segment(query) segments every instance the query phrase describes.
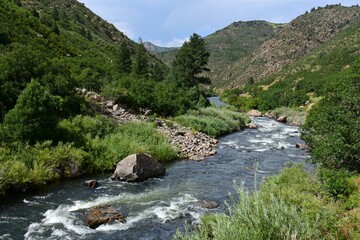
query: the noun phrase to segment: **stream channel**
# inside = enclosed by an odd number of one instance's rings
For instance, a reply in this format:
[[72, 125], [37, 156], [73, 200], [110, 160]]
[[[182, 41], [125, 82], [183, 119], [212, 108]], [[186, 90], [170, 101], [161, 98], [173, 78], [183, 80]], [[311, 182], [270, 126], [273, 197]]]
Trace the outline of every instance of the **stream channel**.
[[[253, 118], [252, 122], [259, 126], [258, 129], [248, 129], [227, 135], [220, 138], [216, 155], [199, 162], [185, 160], [166, 165], [167, 171], [163, 178], [150, 179], [142, 183], [132, 183], [114, 182], [109, 179], [110, 175], [101, 175], [91, 176], [99, 181], [100, 187], [96, 189], [88, 189], [83, 186], [82, 182], [90, 177], [62, 181], [39, 192], [10, 199], [0, 204], [0, 239], [139, 239], [143, 240], [164, 239], [171, 239], [176, 230], [184, 231], [184, 225], [200, 221], [201, 215], [205, 212], [223, 212], [226, 208], [225, 202], [231, 202], [236, 195], [235, 185], [243, 184], [248, 189], [254, 188], [254, 181], [255, 175], [258, 182], [265, 176], [277, 174], [289, 162], [304, 162], [308, 155], [305, 151], [300, 150], [295, 147], [296, 143], [303, 143], [298, 128], [279, 123], [271, 119], [265, 118]], [[102, 225], [96, 229], [91, 229], [84, 225], [83, 220], [86, 209], [100, 204], [110, 204], [119, 210], [127, 219], [126, 223], [115, 223]], [[202, 209], [194, 204], [199, 200], [207, 200], [216, 201], [221, 204], [218, 209], [210, 210]]]

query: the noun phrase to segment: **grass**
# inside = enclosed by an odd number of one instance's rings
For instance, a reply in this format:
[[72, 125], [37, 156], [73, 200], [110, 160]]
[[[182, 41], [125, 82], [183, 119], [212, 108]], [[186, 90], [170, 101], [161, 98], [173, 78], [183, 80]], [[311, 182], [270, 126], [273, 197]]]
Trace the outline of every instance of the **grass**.
[[303, 124], [305, 121], [306, 116], [306, 112], [299, 110], [295, 108], [285, 107], [280, 107], [270, 111], [270, 114], [275, 116], [275, 118], [277, 118], [281, 116], [286, 116], [287, 118], [287, 122], [291, 124], [299, 125], [303, 125]]
[[235, 131], [239, 129], [243, 129], [248, 121], [249, 123], [249, 118], [244, 114], [229, 110], [224, 108], [209, 107], [207, 108], [202, 108], [198, 110], [190, 110], [187, 114], [176, 117], [175, 120], [181, 125], [193, 128], [194, 130], [202, 132], [214, 137], [217, 137], [227, 133]]
[[64, 120], [60, 122], [59, 126], [64, 142], [55, 143], [48, 141], [38, 143], [33, 146], [17, 142], [9, 144], [0, 143], [0, 195], [9, 192], [17, 192], [39, 187], [50, 182], [63, 178], [75, 177], [82, 174], [90, 173], [109, 172], [115, 169], [116, 164], [122, 159], [131, 154], [136, 153], [146, 153], [151, 155], [155, 159], [162, 163], [171, 161], [177, 158], [177, 154], [165, 137], [158, 133], [153, 125], [148, 123], [133, 123], [118, 125], [106, 118], [98, 116], [94, 117], [80, 115], [70, 120]]
[[305, 171], [303, 167], [297, 165], [286, 169], [279, 175], [266, 179], [258, 191], [251, 193], [245, 190], [243, 186], [237, 187], [239, 200], [235, 200], [228, 208], [227, 213], [202, 216], [202, 224], [198, 229], [192, 230], [188, 227], [185, 233], [177, 232], [174, 238], [190, 240], [191, 239], [265, 239], [287, 239], [291, 240], [310, 239], [356, 239], [359, 235], [359, 228], [360, 218], [350, 217], [352, 212], [347, 212], [342, 208], [340, 203], [336, 202], [327, 195], [320, 181], [316, 178]]

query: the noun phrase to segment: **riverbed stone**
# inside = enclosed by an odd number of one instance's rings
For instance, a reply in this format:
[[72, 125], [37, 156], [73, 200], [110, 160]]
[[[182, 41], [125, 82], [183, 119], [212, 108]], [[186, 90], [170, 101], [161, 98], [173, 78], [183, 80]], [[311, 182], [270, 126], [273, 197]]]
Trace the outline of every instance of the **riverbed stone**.
[[215, 201], [208, 201], [204, 200], [200, 200], [193, 205], [195, 205], [202, 208], [212, 209], [217, 208], [219, 207], [219, 203]]
[[92, 207], [87, 211], [87, 212], [85, 216], [85, 224], [91, 228], [94, 229], [103, 224], [110, 223], [115, 221], [122, 222], [127, 222], [125, 218], [118, 210], [113, 207], [109, 205], [100, 205]]
[[254, 109], [248, 112], [247, 113], [248, 116], [255, 117], [261, 117], [262, 115], [263, 114], [259, 111]]
[[97, 188], [99, 185], [98, 181], [94, 179], [90, 180], [88, 180], [84, 181], [84, 186], [88, 187], [89, 188]]
[[287, 117], [285, 116], [279, 116], [276, 121], [283, 123], [286, 123], [287, 121]]
[[245, 125], [247, 126], [246, 127], [250, 129], [257, 129], [257, 125], [256, 125], [253, 123], [249, 123]]
[[165, 175], [166, 170], [159, 162], [155, 160], [150, 156], [146, 154], [142, 153], [134, 154], [128, 156], [122, 160], [118, 163], [115, 171], [111, 178], [114, 180], [130, 182], [139, 182], [144, 181], [150, 178], [159, 177]]

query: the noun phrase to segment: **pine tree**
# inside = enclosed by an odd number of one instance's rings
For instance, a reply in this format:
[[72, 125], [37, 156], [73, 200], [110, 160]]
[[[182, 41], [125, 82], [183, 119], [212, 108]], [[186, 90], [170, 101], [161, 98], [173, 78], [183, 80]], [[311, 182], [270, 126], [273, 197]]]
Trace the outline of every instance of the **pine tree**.
[[131, 57], [131, 53], [128, 44], [124, 41], [123, 41], [120, 46], [120, 50], [118, 59], [118, 63], [120, 72], [125, 73], [130, 73], [131, 71], [131, 63], [132, 65]]
[[180, 84], [191, 87], [196, 85], [200, 83], [210, 83], [210, 81], [206, 76], [198, 76], [205, 71], [210, 71], [206, 67], [210, 54], [205, 47], [205, 43], [204, 39], [200, 36], [194, 33], [189, 40], [185, 42], [176, 55], [176, 57], [173, 63], [173, 72], [175, 77]]
[[136, 46], [135, 51], [135, 55], [133, 59], [132, 70], [133, 74], [138, 77], [146, 77], [148, 74], [148, 62], [147, 51], [143, 44], [143, 43], [140, 37], [139, 42], [140, 43]]

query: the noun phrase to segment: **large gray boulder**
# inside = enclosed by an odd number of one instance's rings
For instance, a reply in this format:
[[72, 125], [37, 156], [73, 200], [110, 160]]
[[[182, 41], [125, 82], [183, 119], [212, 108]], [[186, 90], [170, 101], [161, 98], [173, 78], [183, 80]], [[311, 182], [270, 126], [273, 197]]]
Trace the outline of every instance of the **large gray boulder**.
[[162, 176], [165, 175], [165, 169], [160, 163], [155, 160], [150, 156], [146, 154], [141, 153], [139, 154], [134, 154], [130, 155], [122, 160], [118, 163], [115, 171], [111, 178], [115, 180], [130, 182], [139, 182], [144, 181], [149, 178]]

